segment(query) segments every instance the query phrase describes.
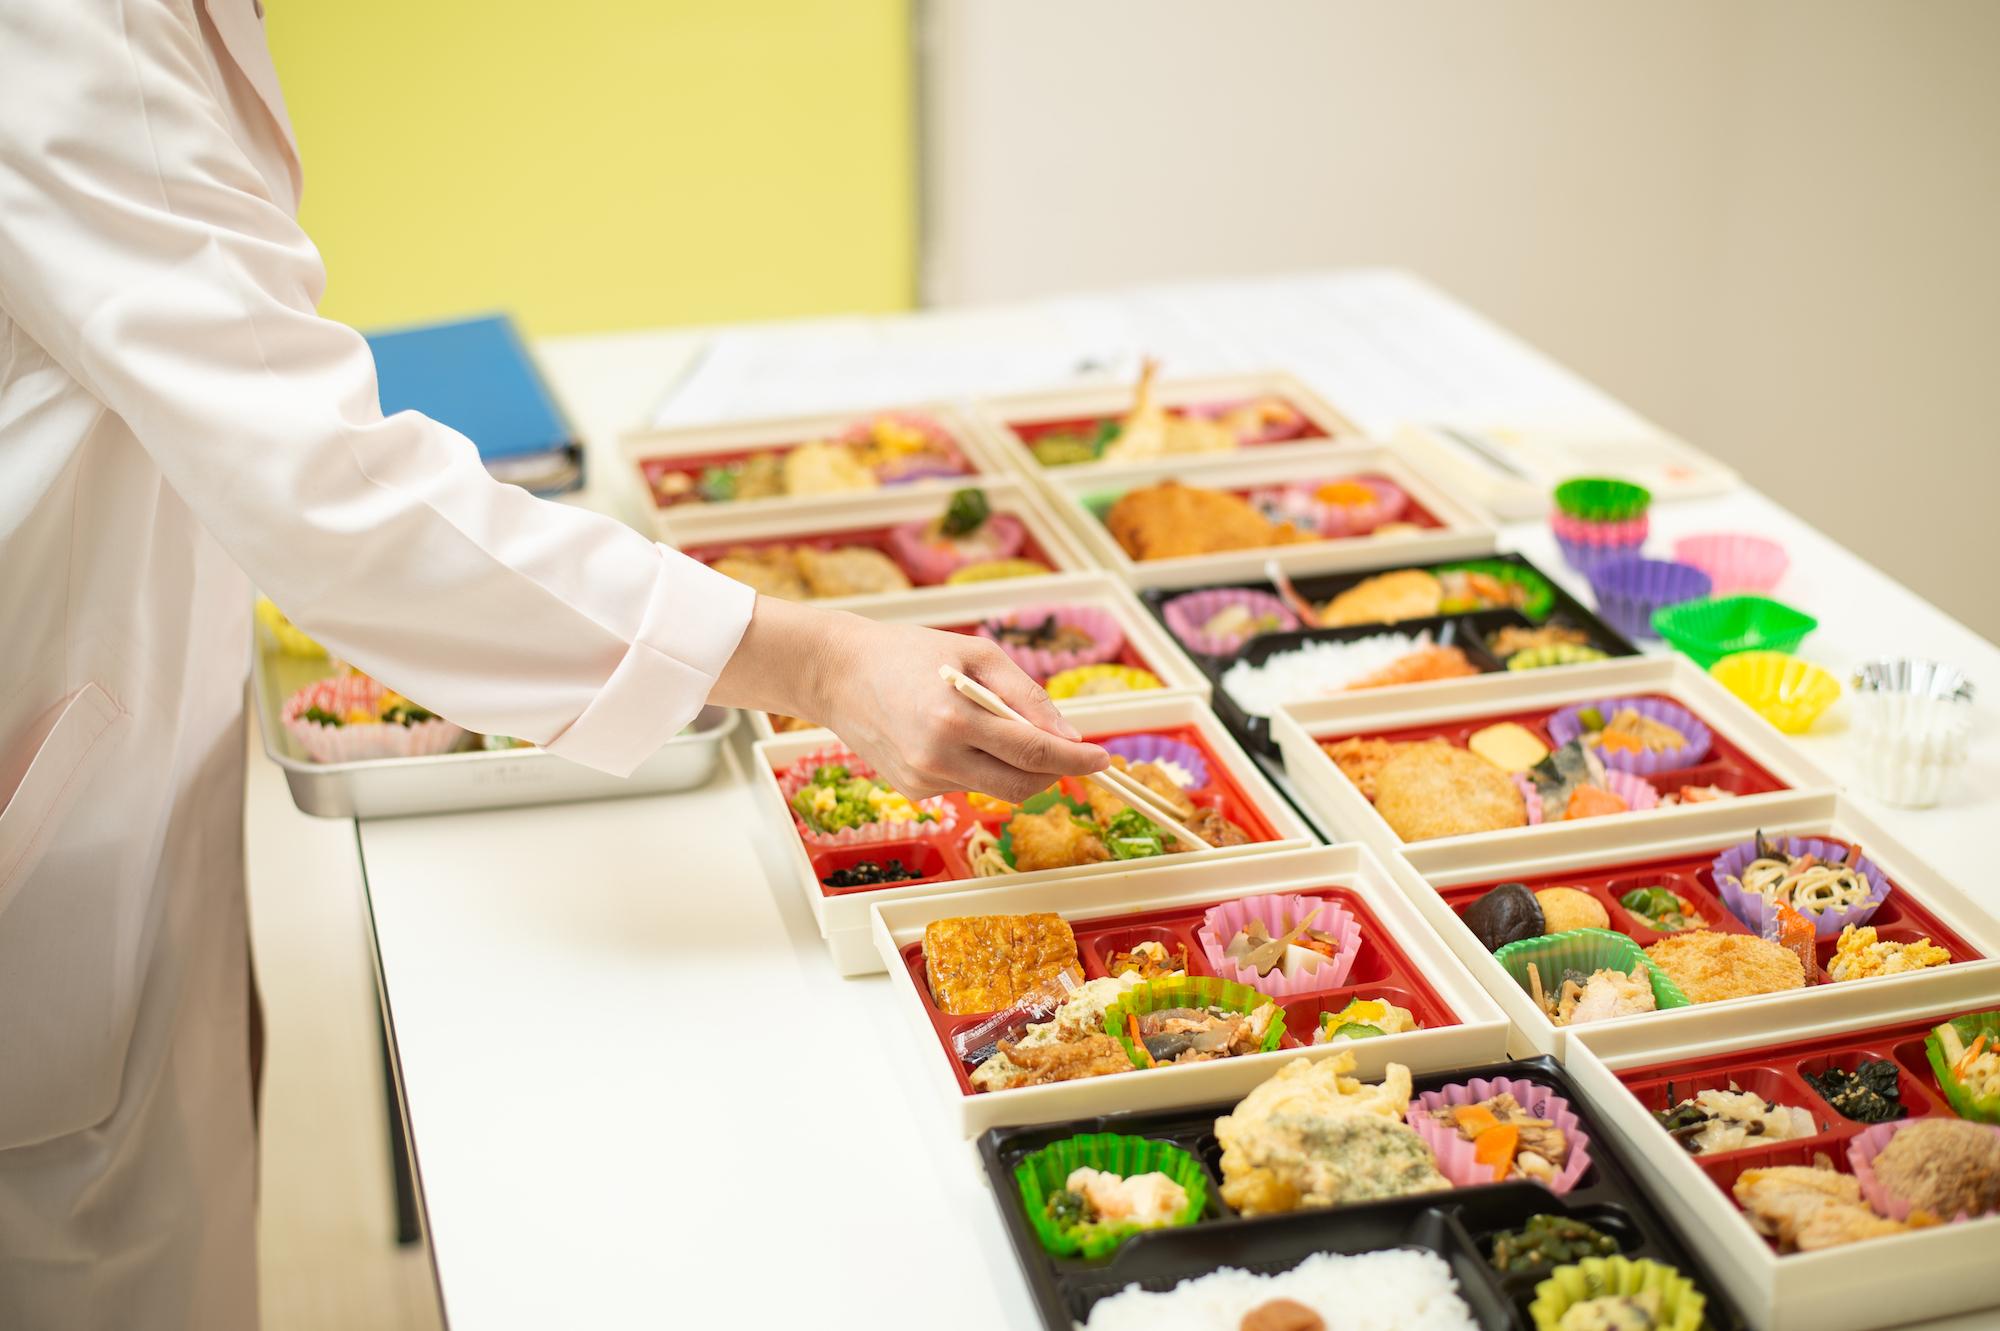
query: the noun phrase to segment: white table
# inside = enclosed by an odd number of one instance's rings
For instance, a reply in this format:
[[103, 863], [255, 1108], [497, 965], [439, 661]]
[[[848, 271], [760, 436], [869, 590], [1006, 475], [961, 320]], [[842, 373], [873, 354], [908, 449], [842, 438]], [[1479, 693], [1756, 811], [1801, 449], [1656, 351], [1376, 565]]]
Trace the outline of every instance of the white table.
[[[737, 756], [708, 788], [682, 796], [363, 824], [360, 836], [382, 973], [445, 1311], [457, 1329], [740, 1325], [1032, 1327], [1036, 1319], [971, 1154], [932, 1099], [885, 977], [838, 980], [797, 893], [769, 885]], [[1760, 530], [1785, 542], [1795, 561], [1781, 594], [1823, 619], [1807, 654], [1838, 672], [1881, 652], [1931, 654], [1962, 665], [1989, 690], [2000, 689], [2000, 651], [1761, 496], [1745, 492], [1655, 510], [1658, 538], [1707, 529]], [[596, 479], [584, 502], [619, 509], [614, 438], [646, 418], [662, 388], [702, 345], [692, 333], [638, 333], [544, 343], [544, 362], [591, 444]], [[1975, 736], [1973, 762], [1942, 808], [1916, 813], [1870, 807], [1897, 835], [2000, 912], [2000, 887], [1978, 853], [2000, 789], [2000, 741], [1989, 712]], [[1802, 742], [1835, 775], [1851, 773], [1839, 711]], [[1564, 567], [1546, 531], [1523, 524], [1504, 539], [1554, 573]]]

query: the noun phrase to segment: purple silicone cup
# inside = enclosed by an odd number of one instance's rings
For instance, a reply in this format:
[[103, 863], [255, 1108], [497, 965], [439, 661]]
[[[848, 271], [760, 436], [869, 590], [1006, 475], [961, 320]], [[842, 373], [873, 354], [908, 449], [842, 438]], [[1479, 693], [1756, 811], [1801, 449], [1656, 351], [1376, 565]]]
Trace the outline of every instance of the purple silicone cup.
[[[1913, 1202], [1898, 1196], [1881, 1181], [1874, 1169], [1874, 1161], [1898, 1132], [1914, 1123], [1929, 1121], [1920, 1117], [1871, 1126], [1848, 1141], [1847, 1157], [1851, 1172], [1860, 1184], [1864, 1198], [1875, 1211], [1891, 1219], [1906, 1223], [1915, 1209]], [[1958, 1223], [1975, 1217], [1961, 1210], [1956, 1216], [1938, 1218], [1948, 1223]], [[2000, 1126], [1980, 1124], [1986, 1130], [2000, 1136]]]
[[1631, 638], [1656, 638], [1651, 625], [1652, 614], [1659, 609], [1708, 596], [1713, 588], [1709, 574], [1689, 564], [1633, 556], [1601, 563], [1587, 570], [1601, 614], [1616, 628]]
[[1475, 1143], [1461, 1138], [1454, 1124], [1431, 1118], [1432, 1110], [1476, 1103], [1506, 1092], [1534, 1117], [1551, 1120], [1564, 1134], [1569, 1149], [1564, 1163], [1554, 1179], [1544, 1184], [1554, 1195], [1563, 1196], [1575, 1187], [1589, 1167], [1589, 1138], [1567, 1100], [1532, 1082], [1515, 1078], [1479, 1079], [1423, 1093], [1413, 1100], [1406, 1114], [1407, 1121], [1432, 1147], [1442, 1173], [1458, 1188], [1500, 1181], [1480, 1176], [1491, 1170], [1474, 1159]]
[[1202, 789], [1209, 785], [1210, 778], [1207, 760], [1199, 750], [1183, 742], [1159, 735], [1140, 734], [1123, 736], [1103, 741], [1101, 745], [1107, 752], [1124, 757], [1129, 764], [1152, 762], [1171, 762], [1185, 770], [1190, 776], [1192, 783], [1187, 789]]
[[1607, 544], [1595, 542], [1580, 542], [1558, 534], [1557, 541], [1566, 563], [1574, 569], [1587, 575], [1595, 568], [1603, 564], [1637, 555], [1643, 547], [1644, 537], [1624, 544]]
[[1598, 756], [1607, 768], [1646, 776], [1694, 766], [1706, 759], [1713, 741], [1709, 728], [1684, 708], [1663, 700], [1627, 697], [1577, 703], [1559, 710], [1546, 723], [1552, 740], [1559, 748], [1583, 734], [1580, 711], [1595, 708], [1607, 723], [1619, 711], [1631, 709], [1650, 719], [1672, 727], [1687, 738], [1683, 745], [1666, 751], [1635, 754], [1625, 750], [1598, 750]]
[[[1771, 904], [1760, 894], [1747, 891], [1740, 883], [1740, 874], [1758, 857], [1754, 838], [1717, 855], [1711, 867], [1717, 892], [1737, 919], [1753, 931], [1763, 935], [1772, 913]], [[1873, 887], [1869, 898], [1859, 905], [1841, 910], [1827, 910], [1814, 918], [1816, 937], [1821, 940], [1836, 938], [1846, 925], [1864, 925], [1877, 911], [1892, 889], [1883, 872], [1863, 855], [1855, 863]], [[1783, 842], [1784, 853], [1795, 856], [1809, 854], [1825, 859], [1845, 861], [1849, 847], [1822, 839], [1809, 837], [1786, 837]]]
[[[1660, 797], [1656, 788], [1635, 774], [1616, 769], [1607, 769], [1605, 773], [1605, 788], [1628, 804], [1627, 812], [1640, 812], [1658, 807]], [[1537, 787], [1524, 773], [1511, 773], [1515, 786], [1522, 793], [1528, 826], [1542, 825], [1544, 819], [1544, 806]]]
[[1007, 627], [1034, 625], [1052, 617], [1060, 625], [1076, 628], [1091, 636], [1093, 645], [1084, 649], [1057, 651], [998, 643], [1004, 652], [1030, 676], [1045, 684], [1050, 677], [1070, 669], [1106, 662], [1117, 656], [1124, 644], [1123, 633], [1114, 616], [1098, 607], [1046, 605], [1019, 608], [979, 624], [977, 636], [998, 642], [992, 626], [995, 622]]
[[[1293, 894], [1260, 894], [1208, 908], [1197, 935], [1205, 956], [1217, 977], [1246, 985], [1277, 999], [1338, 988], [1344, 985], [1356, 959], [1361, 939], [1360, 922], [1342, 906], [1316, 897]], [[1269, 975], [1261, 976], [1225, 955], [1226, 944], [1254, 918], [1262, 919], [1268, 929], [1281, 919], [1294, 922], [1314, 906], [1321, 907], [1311, 927], [1337, 938], [1337, 954], [1314, 971], [1286, 978], [1275, 966]]]
[[1167, 602], [1162, 611], [1168, 627], [1185, 646], [1194, 651], [1213, 656], [1234, 656], [1250, 639], [1250, 635], [1210, 635], [1202, 629], [1214, 616], [1234, 605], [1243, 605], [1254, 617], [1269, 614], [1276, 617], [1286, 632], [1300, 627], [1297, 618], [1276, 595], [1249, 589], [1221, 588], [1194, 592]]

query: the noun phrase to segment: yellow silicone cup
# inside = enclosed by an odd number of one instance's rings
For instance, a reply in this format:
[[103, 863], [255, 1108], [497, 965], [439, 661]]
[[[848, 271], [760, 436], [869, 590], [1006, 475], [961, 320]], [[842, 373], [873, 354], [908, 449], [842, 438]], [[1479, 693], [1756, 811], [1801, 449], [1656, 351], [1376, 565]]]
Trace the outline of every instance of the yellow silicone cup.
[[1747, 651], [1724, 657], [1710, 667], [1711, 676], [1780, 731], [1789, 734], [1804, 734], [1840, 695], [1842, 687], [1831, 673], [1809, 662], [1786, 653], [1771, 651]]
[[1060, 700], [1089, 695], [1113, 694], [1156, 690], [1163, 687], [1162, 681], [1148, 670], [1119, 664], [1094, 664], [1064, 670], [1049, 678], [1045, 687], [1050, 698]]
[[1703, 1325], [1706, 1299], [1690, 1280], [1673, 1267], [1651, 1261], [1612, 1257], [1586, 1258], [1577, 1263], [1559, 1267], [1535, 1287], [1535, 1297], [1528, 1310], [1537, 1331], [1558, 1331], [1563, 1315], [1571, 1306], [1591, 1299], [1655, 1291], [1660, 1297], [1659, 1331], [1695, 1331]]

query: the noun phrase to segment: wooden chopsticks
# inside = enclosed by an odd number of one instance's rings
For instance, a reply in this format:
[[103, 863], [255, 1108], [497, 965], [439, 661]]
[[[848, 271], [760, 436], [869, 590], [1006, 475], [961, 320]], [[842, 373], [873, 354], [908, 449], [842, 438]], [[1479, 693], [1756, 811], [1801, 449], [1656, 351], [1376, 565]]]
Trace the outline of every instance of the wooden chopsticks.
[[[1136, 779], [1114, 767], [1088, 774], [1087, 778], [1135, 809], [1179, 840], [1201, 851], [1216, 849], [1213, 845], [1183, 825], [1163, 805], [1158, 795]], [[940, 664], [939, 675], [962, 695], [992, 714], [1027, 725], [1033, 725], [990, 689], [947, 664]]]

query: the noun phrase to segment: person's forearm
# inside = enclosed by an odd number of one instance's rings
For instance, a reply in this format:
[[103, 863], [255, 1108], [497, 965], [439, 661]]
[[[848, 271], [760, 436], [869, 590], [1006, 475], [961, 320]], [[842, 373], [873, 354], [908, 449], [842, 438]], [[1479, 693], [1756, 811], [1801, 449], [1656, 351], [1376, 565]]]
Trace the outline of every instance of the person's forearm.
[[771, 712], [823, 724], [830, 719], [829, 684], [838, 677], [849, 615], [759, 595], [749, 625], [710, 694], [710, 701], [719, 705]]

